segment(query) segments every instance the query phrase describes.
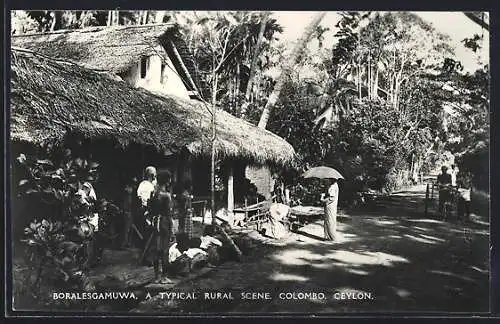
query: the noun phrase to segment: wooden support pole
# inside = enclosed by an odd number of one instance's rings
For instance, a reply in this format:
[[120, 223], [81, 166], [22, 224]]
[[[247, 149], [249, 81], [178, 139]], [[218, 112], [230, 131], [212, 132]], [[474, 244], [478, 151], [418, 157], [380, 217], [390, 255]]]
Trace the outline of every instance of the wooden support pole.
[[228, 172], [227, 195], [228, 213], [232, 215], [234, 208], [234, 177], [233, 166], [231, 165], [230, 164]]
[[426, 218], [428, 215], [429, 196], [429, 192], [430, 190], [429, 186], [431, 185], [427, 184], [426, 189], [425, 206], [425, 210], [424, 214]]

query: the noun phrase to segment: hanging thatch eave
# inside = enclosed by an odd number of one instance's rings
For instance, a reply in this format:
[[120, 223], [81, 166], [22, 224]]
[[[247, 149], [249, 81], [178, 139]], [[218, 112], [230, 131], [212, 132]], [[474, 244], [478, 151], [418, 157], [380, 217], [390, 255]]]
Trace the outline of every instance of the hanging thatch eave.
[[[78, 133], [90, 139], [107, 137], [117, 139], [121, 144], [135, 143], [153, 146], [159, 150], [179, 150], [186, 147], [193, 155], [210, 156], [211, 114], [199, 101], [189, 101], [170, 96], [158, 95], [142, 89], [136, 89], [110, 75], [89, 70], [76, 64], [58, 61], [24, 50], [13, 49], [11, 57], [12, 76], [11, 83], [11, 138], [15, 141], [23, 141], [38, 144], [61, 141], [69, 133]], [[216, 114], [217, 120], [217, 132], [216, 151], [219, 158], [228, 158], [247, 159], [250, 163], [284, 165], [291, 163], [294, 157], [294, 151], [290, 144], [272, 133], [258, 128], [219, 109]]]

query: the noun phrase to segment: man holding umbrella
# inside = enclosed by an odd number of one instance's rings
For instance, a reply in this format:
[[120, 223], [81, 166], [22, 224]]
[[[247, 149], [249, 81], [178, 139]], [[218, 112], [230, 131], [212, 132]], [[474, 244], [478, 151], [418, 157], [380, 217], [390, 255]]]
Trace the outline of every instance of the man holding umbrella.
[[324, 230], [325, 236], [325, 240], [331, 241], [335, 241], [337, 237], [336, 229], [337, 227], [337, 209], [339, 193], [339, 189], [337, 181], [339, 179], [343, 179], [343, 176], [336, 170], [332, 168], [321, 166], [323, 167], [316, 167], [309, 170], [303, 175], [306, 178], [311, 178], [330, 179], [330, 185], [326, 194], [324, 193], [321, 194], [321, 201], [325, 203]]

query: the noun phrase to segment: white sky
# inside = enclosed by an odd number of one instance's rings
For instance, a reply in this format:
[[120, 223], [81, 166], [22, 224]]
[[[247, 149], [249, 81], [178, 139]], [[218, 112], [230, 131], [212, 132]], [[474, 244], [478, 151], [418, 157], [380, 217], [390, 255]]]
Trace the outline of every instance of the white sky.
[[[480, 35], [484, 32], [480, 27], [460, 12], [414, 12], [423, 19], [433, 25], [436, 30], [451, 37], [451, 45], [455, 51], [456, 58], [462, 62], [466, 71], [473, 71], [480, 66], [477, 62], [478, 54], [467, 48], [465, 48], [461, 42], [464, 38], [471, 37], [476, 33]], [[307, 11], [278, 11], [273, 13], [273, 17], [284, 27], [284, 31], [279, 38], [284, 41], [294, 41], [301, 36], [305, 27], [317, 12]], [[337, 12], [328, 12], [322, 21], [321, 25], [325, 27], [329, 27], [330, 31], [324, 35], [325, 37], [324, 46], [330, 46], [333, 44], [335, 29], [335, 24], [339, 21], [339, 16]], [[484, 30], [485, 41], [479, 55], [484, 63], [489, 63], [489, 32]]]

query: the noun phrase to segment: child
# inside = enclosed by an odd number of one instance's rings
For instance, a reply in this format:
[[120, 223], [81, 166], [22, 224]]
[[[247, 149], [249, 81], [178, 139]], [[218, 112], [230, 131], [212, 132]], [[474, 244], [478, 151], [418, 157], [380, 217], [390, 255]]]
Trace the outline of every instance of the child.
[[150, 201], [150, 211], [154, 236], [155, 253], [154, 258], [154, 268], [157, 283], [167, 283], [171, 282], [166, 276], [169, 260], [169, 249], [172, 227], [172, 200], [171, 195], [167, 188], [170, 188], [170, 175], [168, 172], [164, 172], [159, 175], [158, 183], [158, 187]]
[[472, 188], [471, 183], [469, 179], [464, 179], [461, 188], [458, 189], [459, 193], [459, 215], [461, 215], [464, 219], [465, 220], [469, 220], [470, 216], [470, 210], [471, 194]]
[[130, 245], [129, 238], [129, 233], [131, 229], [133, 222], [133, 213], [134, 197], [133, 190], [135, 186], [135, 178], [128, 182], [125, 186], [124, 190], [123, 211], [124, 222], [123, 225], [122, 237], [121, 248], [125, 248]]

